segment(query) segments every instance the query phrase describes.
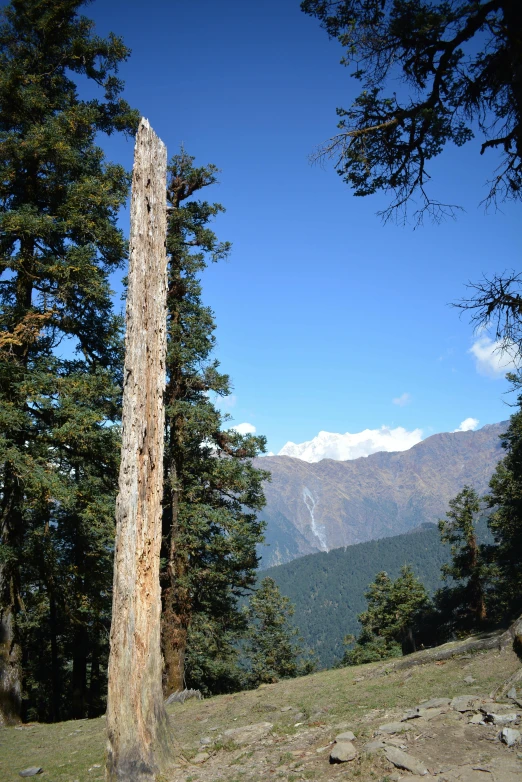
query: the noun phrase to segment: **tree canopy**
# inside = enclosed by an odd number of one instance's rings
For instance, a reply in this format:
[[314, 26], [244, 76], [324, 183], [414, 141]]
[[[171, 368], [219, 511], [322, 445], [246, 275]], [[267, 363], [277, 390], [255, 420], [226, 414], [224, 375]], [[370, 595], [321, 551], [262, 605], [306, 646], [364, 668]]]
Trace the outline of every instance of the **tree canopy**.
[[319, 155], [333, 156], [338, 172], [359, 197], [382, 191], [392, 194], [391, 204], [381, 213], [385, 218], [405, 216], [410, 201], [416, 201], [416, 218], [419, 222], [427, 212], [436, 220], [455, 214], [457, 205], [440, 201], [431, 195], [429, 187], [429, 163], [450, 142], [460, 147], [479, 134], [481, 140], [480, 155], [494, 150], [487, 203], [521, 199], [522, 185], [522, 7], [517, 0], [336, 0], [304, 0], [300, 5], [304, 12], [317, 18], [330, 37], [336, 37], [346, 51], [342, 63], [353, 68], [352, 75], [362, 83], [362, 91], [349, 108], [338, 108], [339, 132], [324, 145]]

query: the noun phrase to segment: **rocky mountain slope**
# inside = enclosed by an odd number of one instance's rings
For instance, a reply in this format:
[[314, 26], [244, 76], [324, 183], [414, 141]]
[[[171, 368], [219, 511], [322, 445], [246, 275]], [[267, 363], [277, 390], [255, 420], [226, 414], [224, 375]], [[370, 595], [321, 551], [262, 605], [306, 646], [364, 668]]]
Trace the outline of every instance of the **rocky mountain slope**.
[[490, 476], [503, 454], [498, 436], [506, 429], [506, 421], [473, 431], [435, 434], [406, 451], [394, 453], [378, 453], [348, 461], [325, 459], [315, 464], [286, 456], [273, 456], [255, 460], [258, 466], [271, 471], [272, 480], [265, 486], [267, 505], [262, 515], [267, 522], [266, 545], [261, 551], [263, 568], [293, 560], [300, 556], [406, 532], [426, 522], [434, 523], [445, 514], [449, 501], [468, 483], [482, 493], [486, 492]]

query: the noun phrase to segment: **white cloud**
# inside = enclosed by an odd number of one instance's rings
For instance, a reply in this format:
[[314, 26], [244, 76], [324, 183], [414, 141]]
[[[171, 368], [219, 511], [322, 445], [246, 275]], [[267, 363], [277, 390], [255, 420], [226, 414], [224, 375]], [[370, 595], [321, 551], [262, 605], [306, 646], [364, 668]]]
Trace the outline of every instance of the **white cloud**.
[[348, 432], [344, 434], [326, 432], [322, 431], [312, 440], [299, 444], [288, 441], [278, 453], [311, 462], [317, 462], [326, 458], [338, 460], [350, 460], [381, 451], [393, 452], [407, 450], [422, 440], [422, 429], [408, 431], [402, 427], [391, 428], [383, 425], [380, 429], [367, 429], [361, 432], [352, 434]]
[[410, 403], [412, 400], [411, 394], [410, 394], [406, 392], [400, 396], [392, 400], [394, 404], [402, 407]]
[[233, 430], [243, 435], [252, 434], [256, 434], [256, 427], [249, 423], [246, 422], [230, 427]]
[[477, 418], [468, 417], [460, 423], [459, 427], [452, 432], [458, 432], [473, 431], [477, 429], [479, 422]]
[[502, 349], [500, 342], [495, 342], [490, 338], [486, 336], [480, 336], [473, 344], [469, 351], [475, 358], [477, 371], [481, 374], [490, 377], [501, 377], [514, 368], [514, 348], [510, 350], [509, 347]]

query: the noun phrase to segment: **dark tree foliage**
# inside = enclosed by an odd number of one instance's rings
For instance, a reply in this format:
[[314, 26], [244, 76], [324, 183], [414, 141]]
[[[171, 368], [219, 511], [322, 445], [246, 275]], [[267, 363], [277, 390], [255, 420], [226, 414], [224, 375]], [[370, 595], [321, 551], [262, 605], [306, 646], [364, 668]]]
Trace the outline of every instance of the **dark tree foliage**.
[[[454, 306], [471, 314], [471, 321], [477, 332], [485, 330], [492, 333], [497, 343], [497, 350], [508, 358], [513, 359], [519, 368], [522, 355], [522, 275], [514, 270], [484, 278], [475, 283], [469, 282], [467, 286], [472, 293], [470, 297], [455, 303]], [[521, 386], [521, 378], [516, 374], [508, 372], [508, 378], [517, 389]]]
[[476, 528], [481, 508], [480, 499], [476, 491], [470, 486], [466, 486], [449, 504], [450, 508], [445, 519], [440, 520], [438, 524], [442, 542], [451, 545], [451, 561], [442, 567], [442, 573], [445, 580], [452, 580], [452, 584], [439, 591], [437, 599], [441, 607], [451, 608], [449, 620], [452, 627], [462, 630], [482, 627], [487, 617], [487, 594], [489, 586], [490, 574], [484, 547], [479, 545]]
[[[108, 277], [124, 260], [127, 247], [115, 219], [128, 194], [128, 176], [121, 167], [107, 163], [95, 142], [97, 133], [133, 132], [139, 118], [120, 97], [122, 85], [116, 75], [119, 63], [130, 54], [120, 39], [111, 34], [106, 40], [93, 35], [93, 22], [78, 14], [82, 0], [14, 0], [2, 10], [0, 25], [0, 510], [1, 573], [0, 587], [3, 683], [20, 679], [20, 663], [24, 668], [25, 715], [43, 721], [99, 713], [102, 669], [107, 649], [114, 491], [117, 474], [118, 417], [122, 322], [113, 315]], [[86, 78], [100, 86], [101, 99], [81, 100], [75, 80]]]
[[489, 520], [489, 525], [496, 544], [494, 551], [495, 583], [495, 590], [498, 598], [500, 614], [509, 620], [522, 614], [522, 570], [521, 566], [522, 556], [522, 397], [519, 397], [519, 410], [511, 417], [508, 429], [501, 439], [506, 455], [499, 463], [490, 481], [490, 491], [486, 499], [492, 510]]
[[429, 163], [450, 142], [462, 147], [478, 132], [482, 138], [480, 153], [495, 152], [487, 203], [520, 199], [522, 190], [522, 6], [518, 0], [330, 0], [304, 0], [300, 5], [304, 12], [317, 18], [330, 36], [337, 38], [346, 51], [343, 63], [353, 68], [353, 76], [361, 82], [362, 90], [349, 109], [338, 109], [339, 133], [325, 144], [320, 154], [334, 157], [339, 175], [362, 197], [380, 191], [393, 194], [390, 206], [382, 213], [384, 217], [405, 215], [409, 201], [417, 202], [416, 218], [420, 221], [427, 211], [436, 221], [455, 213], [457, 206], [433, 199], [429, 192]]
[[[235, 658], [231, 639], [238, 634], [242, 620], [236, 600], [254, 586], [257, 563], [256, 546], [262, 539], [263, 523], [256, 518], [264, 503], [262, 483], [270, 474], [252, 466], [251, 460], [265, 450], [265, 438], [223, 429], [228, 417], [221, 413], [211, 397], [227, 396], [231, 391], [229, 378], [220, 372], [218, 362], [211, 357], [215, 344], [213, 312], [201, 300], [201, 274], [208, 264], [227, 257], [231, 245], [218, 241], [208, 224], [224, 208], [196, 198], [197, 193], [216, 182], [216, 166], [196, 167], [193, 158], [182, 151], [173, 158], [169, 167], [168, 195], [169, 207], [167, 246], [169, 258], [167, 383], [166, 400], [166, 474], [162, 584], [163, 591], [162, 643], [165, 662], [165, 690], [169, 693], [190, 684], [215, 692], [229, 689], [236, 676], [227, 666]], [[191, 644], [185, 673], [185, 657], [188, 638]]]
[[246, 680], [248, 686], [257, 687], [263, 683], [271, 683], [287, 678], [292, 678], [310, 673], [316, 666], [310, 656], [303, 653], [299, 631], [291, 622], [294, 610], [289, 598], [282, 595], [275, 581], [269, 577], [264, 577], [255, 593], [251, 596], [245, 612], [248, 627], [244, 652], [248, 665]]
[[357, 617], [363, 629], [357, 639], [348, 636], [345, 642], [349, 645], [354, 644], [352, 649], [347, 650], [341, 664], [346, 665], [356, 665], [393, 657], [416, 650], [416, 635], [424, 617], [430, 608], [430, 600], [424, 587], [414, 574], [410, 566], [404, 564], [397, 579], [392, 581], [386, 572], [379, 572], [365, 594], [368, 604], [367, 610]]

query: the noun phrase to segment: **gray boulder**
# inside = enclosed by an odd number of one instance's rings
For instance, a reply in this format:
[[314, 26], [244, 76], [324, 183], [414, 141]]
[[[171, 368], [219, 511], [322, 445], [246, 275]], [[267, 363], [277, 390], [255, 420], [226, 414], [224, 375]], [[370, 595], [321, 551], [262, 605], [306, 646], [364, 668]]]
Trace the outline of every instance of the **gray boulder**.
[[509, 747], [513, 746], [520, 743], [522, 735], [520, 731], [515, 729], [509, 728], [503, 728], [499, 734], [499, 739], [505, 744]]
[[330, 763], [341, 763], [353, 760], [357, 757], [357, 752], [353, 744], [349, 741], [343, 741], [335, 744], [330, 753]]
[[30, 767], [26, 769], [19, 772], [20, 777], [29, 777], [34, 776], [38, 774], [43, 773], [43, 768], [41, 767]]
[[356, 738], [352, 731], [346, 731], [336, 736], [336, 737], [335, 741], [339, 743], [345, 741], [354, 741]]
[[420, 776], [424, 776], [428, 774], [428, 770], [420, 760], [395, 747], [387, 746], [385, 750], [385, 756], [390, 762], [398, 768], [404, 769]]

